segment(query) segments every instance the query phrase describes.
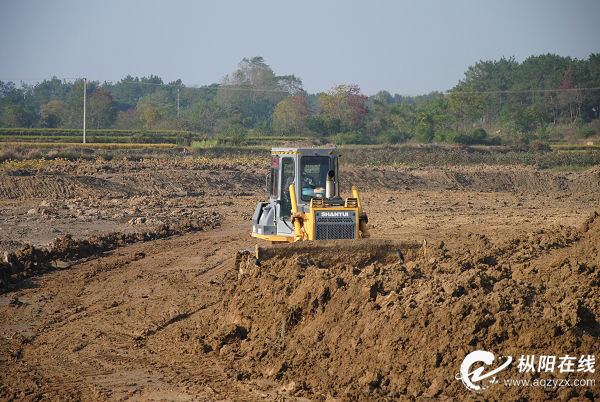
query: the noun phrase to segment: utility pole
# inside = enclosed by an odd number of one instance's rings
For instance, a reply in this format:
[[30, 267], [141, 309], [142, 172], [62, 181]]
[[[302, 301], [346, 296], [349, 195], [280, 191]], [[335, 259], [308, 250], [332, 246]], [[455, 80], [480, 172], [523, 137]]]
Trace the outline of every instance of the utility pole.
[[177, 117], [179, 120], [180, 106], [180, 90], [181, 89], [177, 88], [178, 93], [177, 100]]
[[84, 95], [83, 114], [83, 142], [85, 145], [86, 141], [86, 95], [87, 89], [86, 91], [87, 84], [87, 80], [88, 79], [84, 78]]

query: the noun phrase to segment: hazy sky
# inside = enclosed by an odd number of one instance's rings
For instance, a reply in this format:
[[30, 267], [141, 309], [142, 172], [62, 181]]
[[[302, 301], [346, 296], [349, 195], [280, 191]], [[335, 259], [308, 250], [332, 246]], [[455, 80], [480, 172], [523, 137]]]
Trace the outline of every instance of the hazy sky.
[[302, 79], [304, 89], [311, 93], [326, 91], [339, 84], [357, 84], [367, 96], [382, 90], [409, 95], [449, 90], [462, 79], [467, 68], [482, 60], [494, 60], [514, 56], [519, 63], [530, 56], [549, 53], [581, 59], [587, 59], [591, 53], [600, 53], [600, 0], [470, 0], [356, 1], [352, 0], [320, 1], [250, 0], [243, 1], [205, 0], [0, 0], [0, 81], [35, 83], [54, 76], [68, 79], [85, 78], [101, 81], [117, 81], [129, 75], [139, 76], [159, 75], [165, 83], [180, 78], [186, 86], [218, 84], [225, 75], [234, 71], [242, 59], [261, 55], [277, 75], [295, 75]]

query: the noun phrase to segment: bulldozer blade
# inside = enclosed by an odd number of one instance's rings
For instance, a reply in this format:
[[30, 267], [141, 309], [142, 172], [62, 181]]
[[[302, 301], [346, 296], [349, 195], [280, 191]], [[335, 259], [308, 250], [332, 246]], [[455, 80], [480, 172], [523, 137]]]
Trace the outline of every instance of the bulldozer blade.
[[402, 263], [416, 258], [425, 254], [426, 243], [415, 241], [398, 241], [375, 239], [358, 239], [352, 240], [304, 241], [286, 244], [258, 245], [253, 249], [239, 250], [236, 259], [236, 267], [241, 275], [260, 271], [261, 265], [273, 259], [282, 259], [297, 258], [307, 265], [314, 265], [324, 267], [335, 265], [346, 265], [360, 268], [376, 262], [388, 264], [396, 262]]

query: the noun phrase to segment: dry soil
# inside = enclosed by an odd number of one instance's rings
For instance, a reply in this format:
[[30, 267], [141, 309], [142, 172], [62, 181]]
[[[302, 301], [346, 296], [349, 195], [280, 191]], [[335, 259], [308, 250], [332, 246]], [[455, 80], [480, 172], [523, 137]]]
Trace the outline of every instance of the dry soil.
[[[430, 400], [599, 400], [600, 375], [587, 356], [598, 356], [600, 281], [600, 165], [580, 174], [554, 174], [525, 168], [487, 167], [410, 168], [406, 167], [343, 168], [342, 195], [348, 196], [351, 184], [357, 185], [369, 219], [370, 241], [345, 241], [280, 248], [267, 247], [250, 236], [250, 218], [257, 202], [265, 200], [264, 179], [266, 164], [104, 161], [51, 164], [35, 170], [0, 171], [0, 250], [4, 257], [0, 267], [0, 398], [26, 400]], [[476, 349], [514, 358], [512, 365], [498, 375], [498, 382], [479, 394], [468, 390], [457, 377], [463, 358]], [[576, 356], [572, 372], [538, 371], [539, 356]], [[569, 386], [506, 386], [505, 379], [569, 380]], [[535, 370], [519, 371], [518, 360], [523, 356], [535, 356]], [[237, 253], [258, 245], [261, 268], [256, 267], [250, 253]], [[580, 379], [588, 380], [583, 387], [573, 385]], [[396, 247], [403, 251], [404, 261], [397, 257]]]

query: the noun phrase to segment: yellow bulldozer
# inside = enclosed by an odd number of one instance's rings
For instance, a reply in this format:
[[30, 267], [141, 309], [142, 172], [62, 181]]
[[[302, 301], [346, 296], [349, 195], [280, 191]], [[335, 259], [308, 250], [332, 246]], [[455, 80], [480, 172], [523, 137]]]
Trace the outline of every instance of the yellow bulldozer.
[[362, 208], [357, 188], [352, 185], [352, 197], [344, 199], [340, 197], [339, 161], [342, 156], [336, 148], [273, 148], [271, 154], [270, 171], [266, 178], [266, 185], [269, 196], [269, 202], [259, 202], [252, 217], [252, 236], [276, 243], [289, 243], [304, 240], [328, 240], [369, 238], [367, 229], [368, 219]]
[[342, 155], [337, 148], [273, 148], [271, 153], [270, 169], [264, 180], [270, 201], [257, 203], [252, 219], [252, 237], [272, 242], [272, 245], [240, 250], [236, 258], [236, 265], [241, 275], [245, 272], [258, 272], [262, 260], [296, 258], [318, 260], [322, 266], [339, 258], [347, 259], [350, 264], [354, 261], [385, 261], [393, 260], [403, 262], [405, 257], [412, 258], [422, 246], [416, 242], [398, 242], [382, 239], [366, 239], [370, 236], [367, 228], [368, 218], [362, 207], [357, 188], [352, 185], [352, 196], [344, 199], [340, 195], [339, 161]]

